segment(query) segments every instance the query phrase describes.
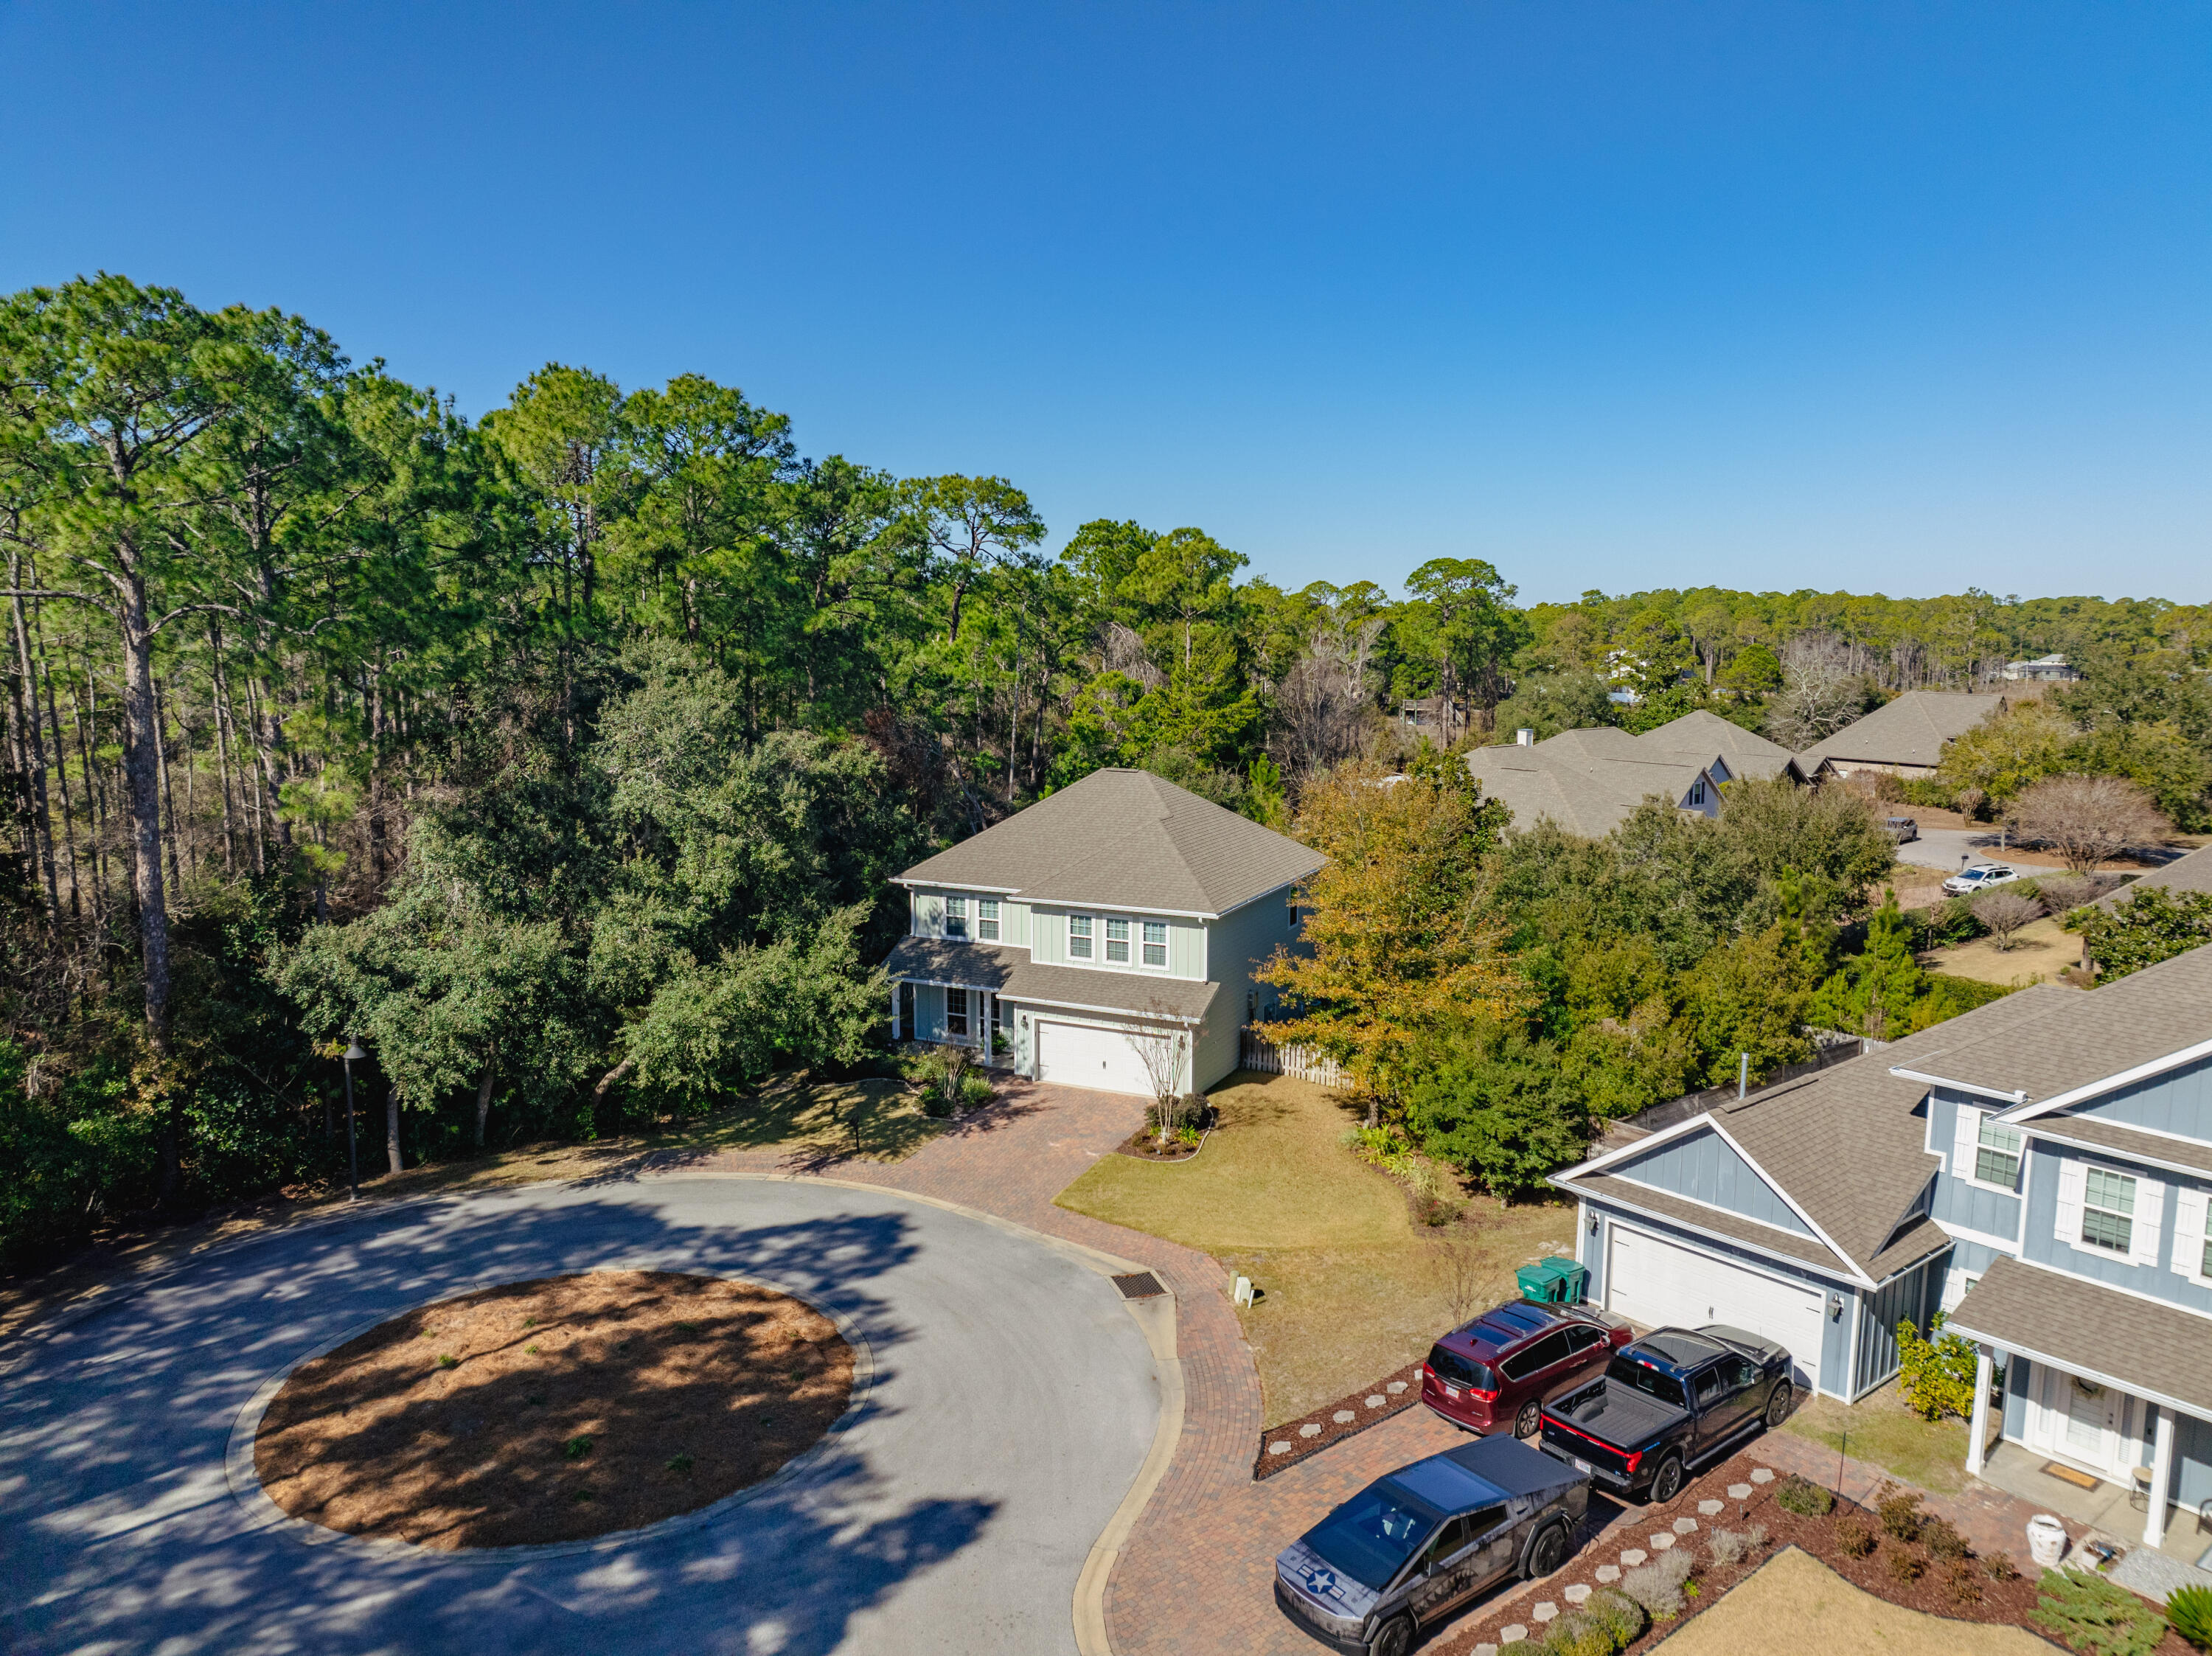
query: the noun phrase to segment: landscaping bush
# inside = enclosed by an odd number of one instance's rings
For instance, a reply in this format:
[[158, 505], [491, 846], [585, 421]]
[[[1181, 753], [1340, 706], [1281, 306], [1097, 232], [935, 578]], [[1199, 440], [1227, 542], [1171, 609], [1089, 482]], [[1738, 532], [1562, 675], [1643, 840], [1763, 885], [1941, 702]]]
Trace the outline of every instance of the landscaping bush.
[[965, 1047], [942, 1046], [926, 1048], [906, 1065], [908, 1079], [919, 1083], [924, 1114], [933, 1119], [943, 1119], [990, 1101], [995, 1094], [988, 1078], [975, 1068], [973, 1054]]
[[1980, 1562], [1983, 1571], [1993, 1580], [2002, 1582], [2016, 1579], [2019, 1574], [2008, 1554], [2000, 1551], [1984, 1556]]
[[2166, 1618], [2146, 1602], [2112, 1581], [2085, 1571], [2044, 1570], [2037, 1606], [2030, 1617], [2036, 1624], [2076, 1649], [2100, 1656], [2151, 1656], [2167, 1629]]
[[1926, 1561], [1910, 1548], [1900, 1546], [1887, 1550], [1885, 1557], [1886, 1567], [1890, 1578], [1901, 1585], [1909, 1585], [1917, 1580], [1926, 1569]]
[[1710, 1555], [1717, 1566], [1731, 1567], [1741, 1562], [1749, 1550], [1748, 1538], [1741, 1532], [1722, 1529], [1712, 1532], [1709, 1538], [1708, 1545]]
[[1683, 1588], [1692, 1571], [1692, 1561], [1687, 1550], [1678, 1547], [1625, 1573], [1620, 1584], [1620, 1590], [1637, 1603], [1654, 1619], [1668, 1619], [1680, 1614], [1685, 1604]]
[[1920, 1509], [1923, 1497], [1919, 1492], [1900, 1490], [1893, 1483], [1886, 1482], [1875, 1491], [1875, 1509], [1885, 1533], [1899, 1542], [1907, 1544], [1919, 1541], [1927, 1516]]
[[1198, 1136], [1208, 1107], [1205, 1095], [1196, 1093], [1173, 1097], [1164, 1101], [1156, 1101], [1146, 1108], [1146, 1129], [1152, 1132], [1190, 1140]]
[[1969, 899], [1955, 896], [1911, 913], [1920, 926], [1919, 947], [1927, 949], [1968, 942], [1984, 934], [1984, 927], [1976, 915]]
[[1939, 1516], [1929, 1515], [1923, 1518], [1919, 1538], [1930, 1555], [1936, 1559], [1954, 1562], [1963, 1562], [1968, 1557], [1970, 1550], [1965, 1538], [1950, 1521]]
[[1826, 1516], [1833, 1509], [1835, 1496], [1829, 1489], [1794, 1473], [1787, 1475], [1776, 1489], [1775, 1497], [1778, 1505], [1784, 1510], [1801, 1516]]
[[2212, 1590], [2201, 1586], [2185, 1586], [2172, 1592], [2166, 1604], [2166, 1617], [2178, 1635], [2198, 1650], [2212, 1651]]
[[1599, 1587], [1583, 1606], [1583, 1615], [1605, 1628], [1618, 1649], [1624, 1649], [1637, 1640], [1646, 1628], [1649, 1620], [1642, 1605], [1629, 1595], [1614, 1588]]
[[1766, 1547], [1770, 1538], [1769, 1532], [1764, 1525], [1754, 1523], [1750, 1526], [1744, 1533], [1748, 1550], [1754, 1555]]
[[1923, 1418], [1933, 1422], [1948, 1415], [1971, 1418], [1978, 1368], [1976, 1348], [1961, 1336], [1942, 1332], [1944, 1313], [1939, 1311], [1930, 1318], [1928, 1337], [1923, 1338], [1908, 1319], [1898, 1324], [1900, 1368], [1899, 1386], [1909, 1406]]
[[1899, 778], [1899, 797], [1902, 802], [1923, 809], [1951, 810], [1962, 809], [1958, 801], [1958, 792], [1948, 784], [1931, 777]]
[[1971, 1561], [1962, 1558], [1953, 1563], [1947, 1575], [1950, 1595], [1954, 1602], [1964, 1605], [1981, 1602], [1983, 1592], [1975, 1567]]
[[1860, 1518], [1848, 1518], [1838, 1522], [1834, 1530], [1838, 1549], [1850, 1558], [1864, 1558], [1872, 1553], [1878, 1544], [1878, 1537], [1875, 1530]]

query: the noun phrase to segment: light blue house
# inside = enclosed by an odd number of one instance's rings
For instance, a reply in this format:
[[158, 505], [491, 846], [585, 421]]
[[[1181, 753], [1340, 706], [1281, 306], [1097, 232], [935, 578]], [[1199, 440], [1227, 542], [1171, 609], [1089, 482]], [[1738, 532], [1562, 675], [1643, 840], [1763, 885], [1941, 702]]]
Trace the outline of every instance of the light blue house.
[[2002, 1414], [1976, 1420], [1967, 1467], [1983, 1474], [1995, 1441], [2142, 1493], [2148, 1541], [2162, 1538], [2173, 1502], [2194, 1513], [2212, 1499], [2212, 1259], [2206, 1216], [2212, 1193], [2212, 947], [2085, 992], [2054, 986], [2033, 987], [1835, 1068], [1723, 1105], [1566, 1170], [1554, 1182], [1577, 1198], [1580, 1249], [1595, 1300], [1644, 1325], [1727, 1322], [1782, 1341], [1796, 1356], [1799, 1384], [1846, 1400], [1863, 1395], [1898, 1372], [1896, 1323], [1949, 1309], [1952, 1326], [1980, 1346], [1985, 1376], [2003, 1370]]
[[1238, 1067], [1241, 1028], [1273, 1006], [1274, 992], [1254, 975], [1280, 949], [1298, 946], [1297, 888], [1324, 860], [1310, 848], [1141, 770], [1102, 769], [901, 875], [909, 901], [909, 932], [884, 962], [893, 983], [892, 1038], [990, 1047], [1000, 1060], [1030, 1078], [1139, 1095], [1153, 1094], [1166, 1078], [1180, 1091], [1208, 1087]]

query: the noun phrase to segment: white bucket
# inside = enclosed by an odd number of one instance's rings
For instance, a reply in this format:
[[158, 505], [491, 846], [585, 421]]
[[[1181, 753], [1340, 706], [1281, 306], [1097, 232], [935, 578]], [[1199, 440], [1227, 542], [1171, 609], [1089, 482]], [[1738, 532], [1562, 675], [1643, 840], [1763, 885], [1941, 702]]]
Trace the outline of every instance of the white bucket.
[[2026, 1530], [2031, 1559], [2040, 1568], [2055, 1568], [2060, 1563], [2068, 1545], [2068, 1536], [2063, 1523], [2051, 1514], [2038, 1514], [2027, 1522]]

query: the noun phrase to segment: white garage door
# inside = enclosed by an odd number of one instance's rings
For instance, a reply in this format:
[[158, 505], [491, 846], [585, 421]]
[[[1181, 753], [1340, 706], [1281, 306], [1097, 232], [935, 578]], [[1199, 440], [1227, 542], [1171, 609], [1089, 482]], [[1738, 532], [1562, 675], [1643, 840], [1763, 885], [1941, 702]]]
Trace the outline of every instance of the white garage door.
[[1039, 1080], [1146, 1096], [1152, 1093], [1151, 1077], [1137, 1047], [1139, 1040], [1156, 1050], [1161, 1046], [1158, 1037], [1134, 1037], [1118, 1029], [1040, 1020], [1036, 1026]]
[[1792, 1283], [1614, 1223], [1605, 1283], [1607, 1308], [1647, 1328], [1670, 1325], [1692, 1328], [1714, 1322], [1736, 1327], [1787, 1346], [1796, 1361], [1796, 1384], [1809, 1389], [1819, 1368], [1825, 1295], [1820, 1290]]

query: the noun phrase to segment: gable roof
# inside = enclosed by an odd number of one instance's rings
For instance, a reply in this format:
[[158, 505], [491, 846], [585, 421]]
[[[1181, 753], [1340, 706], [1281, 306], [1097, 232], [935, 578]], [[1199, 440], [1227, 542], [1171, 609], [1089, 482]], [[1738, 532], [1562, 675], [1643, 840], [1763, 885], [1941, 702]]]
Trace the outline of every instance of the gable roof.
[[1311, 876], [1327, 860], [1309, 847], [1140, 769], [1107, 768], [1093, 773], [1006, 820], [905, 870], [901, 883], [963, 887], [1018, 895], [1024, 901], [1116, 907], [1212, 918]]
[[2002, 695], [1923, 691], [1906, 692], [1810, 747], [1797, 757], [1808, 772], [1823, 760], [1935, 767], [1941, 761], [1942, 743], [1969, 731], [2008, 705], [2008, 698]]
[[1709, 768], [1720, 756], [1715, 752], [1693, 755], [1649, 748], [1641, 738], [1611, 726], [1568, 731], [1532, 745], [1501, 744], [1474, 749], [1467, 755], [1468, 767], [1487, 795], [1505, 804], [1513, 813], [1514, 826], [1526, 830], [1547, 816], [1572, 834], [1600, 839], [1626, 818], [1645, 798], [1655, 793], [1678, 805], [1700, 776], [1716, 782]]
[[2192, 851], [2117, 889], [2098, 900], [2098, 906], [2107, 909], [2130, 899], [2136, 891], [2148, 886], [2162, 887], [2172, 892], [2212, 892], [2212, 844]]
[[1788, 748], [1705, 709], [1698, 709], [1645, 732], [1638, 740], [1659, 749], [1713, 752], [1723, 756], [1736, 776], [1771, 777], [1789, 767], [1794, 756]]

